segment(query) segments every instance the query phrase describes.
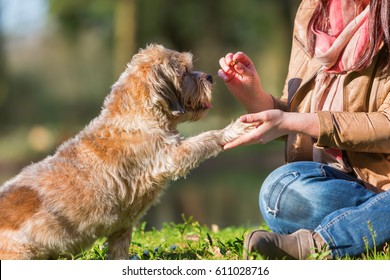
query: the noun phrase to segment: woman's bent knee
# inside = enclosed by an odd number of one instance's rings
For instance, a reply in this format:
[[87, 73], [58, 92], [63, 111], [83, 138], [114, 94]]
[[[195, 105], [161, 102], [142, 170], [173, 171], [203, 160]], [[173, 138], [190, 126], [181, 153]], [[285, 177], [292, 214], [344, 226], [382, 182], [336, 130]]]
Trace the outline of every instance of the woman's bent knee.
[[265, 221], [274, 232], [287, 233], [303, 228], [308, 229], [314, 229], [320, 224], [323, 218], [333, 212], [346, 207], [357, 206], [373, 196], [374, 194], [366, 189], [360, 182], [347, 174], [343, 173], [323, 164], [312, 162], [297, 162], [285, 165], [277, 169], [268, 176], [264, 182], [260, 192], [259, 202], [262, 215]]
[[285, 165], [277, 169], [268, 176], [261, 187], [259, 199], [260, 206], [260, 210], [265, 221], [274, 232], [289, 233], [301, 228], [315, 228], [316, 225], [308, 223], [311, 219], [309, 214], [314, 212], [312, 203], [307, 199], [308, 195], [307, 193], [308, 189], [305, 185], [305, 181], [308, 176], [317, 177], [323, 175], [319, 164], [311, 162], [298, 162]]

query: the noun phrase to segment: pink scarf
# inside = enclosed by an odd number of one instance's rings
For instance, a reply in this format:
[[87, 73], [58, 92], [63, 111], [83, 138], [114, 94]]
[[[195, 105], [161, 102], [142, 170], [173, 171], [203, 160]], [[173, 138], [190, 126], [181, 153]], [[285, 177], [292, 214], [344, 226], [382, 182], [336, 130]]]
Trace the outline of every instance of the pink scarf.
[[[349, 71], [353, 71], [358, 59], [363, 53], [368, 46], [369, 42], [368, 24], [369, 8], [368, 4], [364, 9], [358, 4], [362, 2], [351, 0], [329, 0], [329, 30], [318, 30], [311, 26], [312, 30], [316, 36], [315, 54], [314, 58], [323, 66], [317, 75], [311, 105], [311, 112], [322, 111], [343, 111], [343, 83], [345, 76], [343, 74]], [[314, 145], [313, 152], [313, 161], [326, 163], [345, 172], [351, 172], [350, 166], [344, 162], [342, 151], [338, 149], [330, 148], [321, 148]]]
[[312, 25], [312, 29], [316, 36], [315, 58], [322, 64], [328, 73], [340, 73], [353, 70], [357, 60], [368, 46], [369, 42], [368, 25], [369, 5], [363, 10], [359, 4], [359, 1], [349, 0], [329, 0], [329, 30], [315, 30]]

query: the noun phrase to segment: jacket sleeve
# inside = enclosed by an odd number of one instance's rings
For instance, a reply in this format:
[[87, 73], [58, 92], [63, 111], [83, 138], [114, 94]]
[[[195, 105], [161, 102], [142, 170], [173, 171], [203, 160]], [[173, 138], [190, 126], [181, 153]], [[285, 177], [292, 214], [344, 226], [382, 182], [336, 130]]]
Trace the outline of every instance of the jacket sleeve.
[[386, 98], [383, 103], [379, 108], [377, 112], [327, 112], [323, 111], [318, 113], [320, 125], [320, 134], [317, 143], [318, 146], [327, 147], [333, 147], [356, 152], [381, 153], [390, 154], [390, 93], [388, 93]]

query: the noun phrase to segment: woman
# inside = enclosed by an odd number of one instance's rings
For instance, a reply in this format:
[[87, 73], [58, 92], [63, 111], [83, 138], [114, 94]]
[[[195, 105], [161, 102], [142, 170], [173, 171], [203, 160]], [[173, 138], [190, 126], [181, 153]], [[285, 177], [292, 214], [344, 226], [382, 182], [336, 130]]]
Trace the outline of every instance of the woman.
[[283, 136], [286, 140], [286, 164], [272, 172], [264, 182], [260, 192], [260, 211], [272, 232], [257, 230], [247, 235], [244, 246], [244, 257], [255, 251], [268, 258], [306, 259], [317, 250], [330, 249], [329, 258], [359, 255], [384, 244], [390, 240], [390, 191], [390, 143], [390, 2], [381, 0], [304, 0], [299, 7], [295, 21], [293, 43], [288, 75], [283, 95], [279, 100], [265, 91], [252, 61], [243, 52], [231, 53], [220, 59], [219, 75], [225, 82], [228, 88], [250, 113], [241, 117], [242, 122], [259, 123], [256, 129], [226, 145], [225, 149], [251, 143], [265, 143]]

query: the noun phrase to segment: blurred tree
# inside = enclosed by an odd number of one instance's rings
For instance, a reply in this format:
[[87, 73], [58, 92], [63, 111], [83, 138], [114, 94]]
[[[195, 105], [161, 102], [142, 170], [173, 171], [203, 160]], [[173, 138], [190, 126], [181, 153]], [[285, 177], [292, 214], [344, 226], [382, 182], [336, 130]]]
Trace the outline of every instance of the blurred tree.
[[83, 29], [94, 27], [103, 29], [102, 34], [106, 34], [109, 39], [111, 35], [113, 27], [113, 14], [114, 8], [113, 1], [99, 0], [85, 0], [81, 1], [77, 0], [50, 0], [50, 12], [56, 17], [60, 23], [60, 26], [66, 36], [71, 39], [76, 39]]
[[283, 19], [285, 25], [287, 26], [289, 31], [290, 37], [292, 36], [292, 28], [294, 23], [295, 13], [297, 8], [300, 1], [296, 0], [280, 0], [275, 2], [280, 6], [283, 15], [282, 17], [282, 21]]
[[115, 75], [119, 75], [123, 71], [124, 67], [134, 53], [136, 48], [135, 38], [136, 22], [136, 12], [137, 0], [115, 0], [114, 27], [114, 56], [115, 54], [114, 63], [114, 67]]
[[137, 0], [117, 0], [113, 1], [99, 0], [86, 0], [82, 1], [76, 0], [51, 0], [51, 11], [59, 20], [62, 28], [69, 39], [74, 40], [81, 34], [83, 30], [91, 27], [103, 29], [107, 37], [107, 42], [113, 47], [114, 61], [114, 75], [116, 76], [123, 71], [125, 65], [129, 60], [136, 48], [135, 38], [136, 22], [136, 12]]
[[[8, 91], [7, 88], [6, 67], [6, 57], [4, 53], [4, 39], [3, 35], [1, 21], [2, 23], [2, 5], [0, 2], [0, 108], [2, 103], [4, 103], [7, 96]], [[3, 112], [4, 111], [0, 110], [0, 119], [4, 119]]]

